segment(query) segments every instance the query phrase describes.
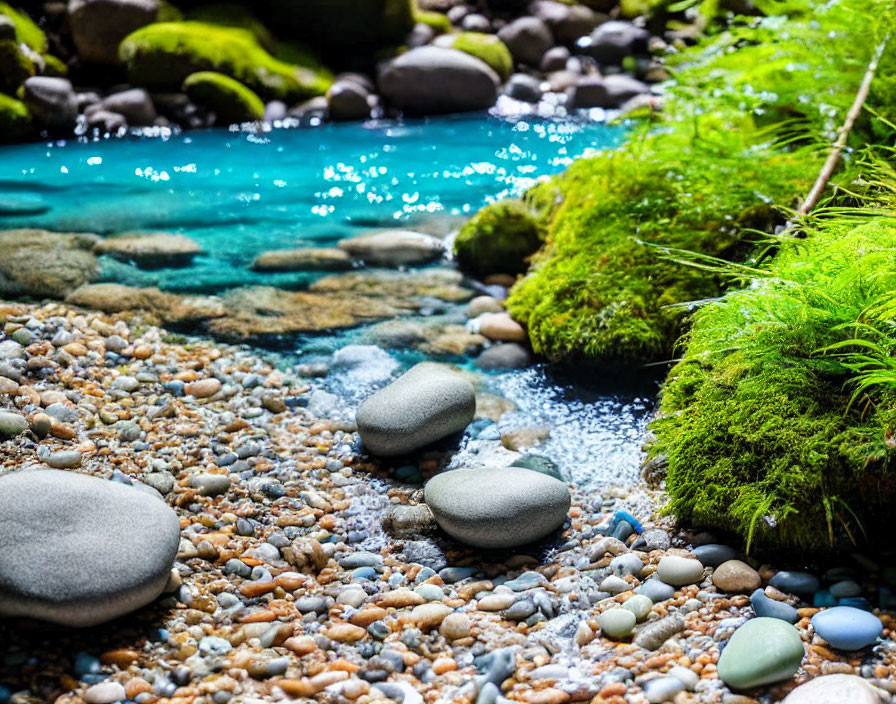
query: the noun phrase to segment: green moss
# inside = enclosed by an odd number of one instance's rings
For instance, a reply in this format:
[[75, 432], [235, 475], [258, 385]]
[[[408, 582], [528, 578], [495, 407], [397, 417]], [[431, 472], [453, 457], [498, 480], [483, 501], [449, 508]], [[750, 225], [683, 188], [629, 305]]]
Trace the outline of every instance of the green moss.
[[183, 15], [179, 9], [166, 0], [162, 0], [160, 4], [160, 8], [157, 16], [156, 21], [161, 22], [176, 22], [184, 20]]
[[438, 34], [442, 34], [450, 32], [452, 28], [451, 22], [445, 14], [438, 12], [430, 11], [416, 10], [414, 16], [415, 22], [425, 24], [431, 27]]
[[25, 136], [31, 132], [31, 117], [26, 105], [22, 102], [6, 95], [0, 93], [0, 141], [11, 141]]
[[453, 36], [453, 40], [450, 46], [478, 58], [487, 64], [505, 81], [513, 71], [513, 59], [506, 45], [495, 35], [473, 32], [462, 32]]
[[0, 2], [0, 14], [5, 15], [11, 19], [15, 27], [17, 41], [25, 44], [33, 50], [41, 54], [46, 52], [48, 47], [48, 43], [46, 35], [25, 12], [15, 9], [6, 2]]
[[[754, 544], [771, 544], [805, 549], [823, 547], [844, 537], [860, 538], [862, 530], [873, 530], [887, 517], [896, 495], [896, 479], [892, 441], [896, 382], [890, 352], [896, 345], [892, 314], [896, 276], [896, 223], [889, 217], [862, 222], [842, 216], [810, 231], [808, 240], [785, 240], [767, 275], [757, 277], [750, 289], [733, 292], [696, 313], [684, 359], [674, 367], [663, 390], [659, 419], [651, 426], [658, 438], [651, 452], [668, 456], [669, 511], [690, 522], [733, 531]], [[881, 378], [880, 369], [890, 371], [882, 391], [867, 387], [851, 402], [861, 370]], [[869, 346], [885, 352], [876, 361], [868, 355]], [[866, 340], [851, 344], [857, 333]]]
[[542, 244], [540, 228], [529, 207], [520, 201], [508, 200], [494, 203], [481, 210], [462, 228], [455, 241], [455, 254], [461, 267], [481, 277], [496, 273], [520, 274], [526, 270], [528, 259]]
[[786, 203], [811, 184], [811, 169], [821, 161], [816, 153], [807, 151], [778, 153], [755, 147], [749, 123], [721, 131], [717, 120], [707, 116], [694, 124], [713, 136], [704, 140], [685, 132], [661, 133], [633, 138], [624, 148], [574, 163], [562, 176], [535, 188], [525, 199], [538, 209], [549, 237], [547, 246], [535, 256], [533, 269], [513, 289], [507, 304], [514, 317], [527, 325], [534, 350], [551, 358], [577, 357], [652, 361], [670, 357], [688, 309], [673, 304], [719, 295], [721, 283], [713, 276], [663, 260], [663, 250], [643, 244], [698, 251], [715, 256], [738, 256], [748, 244], [744, 229], [769, 229], [782, 220], [768, 203]]
[[21, 50], [18, 43], [13, 40], [1, 40], [0, 45], [0, 91], [13, 92], [28, 78], [35, 75], [35, 67], [33, 63]]
[[265, 100], [274, 98], [289, 101], [297, 101], [325, 93], [331, 82], [331, 77], [326, 72], [287, 63], [275, 58], [262, 48], [250, 30], [189, 21], [180, 23], [156, 23], [140, 29], [130, 35], [122, 42], [120, 52], [133, 84], [157, 90], [179, 89], [182, 83], [190, 74], [202, 71], [213, 71], [227, 75], [249, 87]]
[[67, 75], [68, 71], [68, 67], [62, 60], [51, 54], [44, 54], [42, 58], [43, 58], [45, 65], [43, 72], [43, 75], [59, 77], [63, 77]]
[[258, 96], [239, 82], [223, 74], [212, 72], [199, 72], [189, 76], [184, 82], [183, 91], [196, 103], [215, 113], [218, 124], [229, 124], [262, 120], [264, 113], [264, 104]]

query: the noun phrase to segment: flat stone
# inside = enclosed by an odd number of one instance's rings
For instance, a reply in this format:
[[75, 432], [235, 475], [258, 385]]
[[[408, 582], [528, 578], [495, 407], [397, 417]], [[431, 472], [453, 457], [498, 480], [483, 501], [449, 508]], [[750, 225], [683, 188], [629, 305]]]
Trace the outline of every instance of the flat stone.
[[566, 484], [546, 475], [531, 471], [505, 467], [468, 469], [445, 472], [434, 477], [425, 485], [425, 501], [432, 511], [436, 521], [443, 530], [459, 541], [481, 548], [508, 548], [524, 545], [544, 537], [560, 527], [565, 522], [571, 501], [570, 492]]
[[723, 563], [736, 558], [738, 552], [729, 546], [714, 543], [698, 546], [691, 553], [706, 567], [717, 567]]
[[817, 634], [826, 640], [832, 647], [843, 650], [858, 650], [873, 644], [881, 635], [883, 628], [881, 620], [867, 611], [849, 606], [836, 606], [820, 612], [812, 617], [811, 622]]
[[862, 678], [856, 675], [840, 674], [832, 674], [817, 677], [801, 685], [795, 689], [783, 700], [782, 704], [879, 704], [882, 700], [877, 690]]
[[636, 593], [649, 597], [654, 603], [658, 603], [673, 598], [675, 593], [675, 588], [671, 585], [665, 583], [657, 578], [652, 578], [647, 580], [636, 589]]
[[263, 252], [252, 262], [252, 269], [259, 271], [281, 272], [296, 271], [341, 270], [352, 268], [352, 258], [347, 252], [337, 248], [303, 248], [301, 249], [277, 250]]
[[795, 628], [791, 625], [779, 619], [759, 617], [748, 621], [735, 631], [719, 658], [717, 669], [720, 679], [732, 689], [748, 689], [789, 679], [798, 671], [805, 652], [804, 644]]
[[441, 241], [434, 237], [421, 233], [403, 230], [389, 230], [341, 240], [338, 243], [339, 248], [354, 258], [362, 260], [369, 265], [395, 267], [421, 264], [440, 258], [444, 251]]
[[473, 420], [475, 412], [475, 389], [469, 381], [444, 366], [432, 363], [420, 363], [384, 388], [367, 399], [359, 406], [356, 415], [358, 431], [368, 451], [375, 455], [390, 456], [406, 454], [445, 437], [463, 431]]
[[17, 472], [0, 477], [0, 564], [4, 565], [0, 580], [0, 615], [41, 619], [71, 626], [88, 626], [110, 620], [153, 601], [165, 588], [178, 548], [180, 534], [178, 516], [159, 498], [120, 483], [107, 481], [69, 471], [39, 470]]
[[167, 233], [129, 233], [100, 240], [94, 250], [98, 254], [103, 254], [124, 262], [131, 262], [142, 268], [177, 267], [188, 266], [196, 255], [201, 253], [201, 247], [193, 240], [183, 235]]
[[660, 559], [657, 571], [658, 578], [667, 584], [675, 586], [682, 586], [696, 583], [702, 580], [704, 575], [704, 566], [699, 560], [675, 555], [666, 555]]
[[800, 596], [810, 596], [820, 589], [820, 582], [817, 577], [807, 572], [791, 571], [780, 571], [773, 576], [769, 582], [770, 585], [783, 592], [793, 594]]

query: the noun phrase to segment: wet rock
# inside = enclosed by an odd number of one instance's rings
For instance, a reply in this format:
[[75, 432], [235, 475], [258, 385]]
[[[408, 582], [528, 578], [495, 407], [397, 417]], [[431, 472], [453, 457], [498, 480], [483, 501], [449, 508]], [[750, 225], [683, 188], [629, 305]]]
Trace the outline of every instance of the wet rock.
[[396, 267], [421, 264], [437, 259], [444, 253], [441, 241], [429, 235], [405, 230], [388, 230], [341, 240], [338, 244], [339, 248], [354, 258], [363, 260], [367, 265]]
[[532, 364], [532, 355], [525, 347], [517, 343], [505, 343], [492, 346], [482, 352], [476, 360], [476, 366], [484, 370], [511, 369], [526, 368]]
[[44, 76], [34, 76], [24, 81], [24, 101], [36, 122], [51, 129], [64, 129], [72, 126], [78, 114], [77, 99], [70, 81], [63, 78]]
[[431, 479], [425, 487], [425, 500], [440, 527], [457, 540], [477, 547], [490, 548], [507, 548], [523, 545], [543, 537], [555, 530], [565, 521], [570, 504], [569, 490], [564, 483], [542, 474], [511, 468], [481, 468], [445, 472]]
[[283, 272], [294, 271], [342, 270], [351, 268], [352, 262], [350, 255], [346, 252], [337, 248], [303, 248], [305, 249], [275, 250], [261, 253], [252, 263], [252, 269], [259, 271]]
[[504, 89], [506, 95], [517, 100], [530, 103], [537, 103], [541, 100], [542, 94], [541, 85], [539, 81], [535, 78], [526, 74], [517, 73], [511, 76], [507, 82]]
[[327, 96], [330, 118], [335, 121], [348, 121], [363, 120], [369, 118], [371, 109], [369, 102], [369, 92], [354, 81], [344, 80], [336, 80], [327, 91]]
[[599, 26], [591, 33], [589, 45], [583, 49], [584, 53], [596, 59], [600, 64], [611, 65], [619, 65], [626, 57], [647, 52], [648, 48], [649, 32], [628, 22], [618, 21], [610, 21]]
[[512, 319], [509, 313], [505, 312], [498, 313], [486, 313], [477, 318], [475, 322], [480, 333], [491, 340], [505, 342], [524, 342], [528, 339], [525, 329], [517, 322]]
[[157, 117], [156, 109], [148, 92], [142, 89], [136, 88], [109, 94], [100, 104], [102, 108], [108, 111], [122, 115], [130, 125], [141, 126], [151, 125]]
[[157, 597], [165, 587], [177, 551], [180, 533], [177, 516], [164, 502], [148, 494], [116, 482], [110, 482], [66, 471], [43, 470], [13, 473], [0, 478], [0, 534], [6, 538], [0, 545], [0, 561], [5, 565], [0, 585], [0, 615], [25, 616], [72, 626], [87, 626], [106, 621], [145, 605]]
[[810, 596], [820, 589], [820, 582], [817, 577], [807, 572], [791, 571], [779, 571], [770, 579], [769, 584], [782, 592], [794, 594], [801, 596]]
[[728, 546], [713, 543], [699, 546], [693, 550], [693, 555], [706, 567], [717, 567], [723, 563], [735, 559], [738, 553], [732, 548]]
[[554, 45], [554, 39], [549, 28], [545, 22], [536, 17], [524, 16], [512, 21], [499, 30], [498, 35], [510, 51], [515, 62], [526, 64], [536, 67], [540, 65], [543, 55]]
[[391, 384], [367, 399], [359, 407], [356, 414], [358, 430], [367, 449], [373, 454], [387, 456], [406, 454], [447, 436], [462, 431], [473, 419], [475, 411], [475, 392], [473, 386], [461, 376], [442, 366], [431, 363], [420, 363]]
[[587, 35], [598, 25], [600, 18], [592, 9], [580, 4], [573, 5], [553, 0], [537, 0], [529, 6], [529, 13], [544, 22], [550, 29], [553, 36], [558, 43], [572, 45], [580, 38]]
[[381, 94], [394, 106], [409, 113], [424, 114], [433, 114], [479, 110], [491, 107], [497, 98], [497, 89], [500, 79], [488, 65], [476, 58], [458, 50], [429, 46], [411, 50], [388, 63], [379, 74], [378, 83]]
[[625, 75], [618, 74], [603, 77], [597, 76], [584, 76], [578, 79], [575, 85], [570, 92], [570, 99], [575, 108], [618, 108], [632, 98], [649, 92], [649, 87], [640, 81]]
[[70, 0], [68, 7], [69, 22], [73, 39], [79, 55], [84, 62], [111, 65], [120, 63], [118, 52], [120, 42], [132, 32], [156, 20], [161, 4], [158, 0]]
[[179, 234], [157, 233], [131, 233], [104, 239], [97, 243], [94, 251], [98, 254], [104, 254], [125, 262], [132, 262], [142, 268], [177, 267], [188, 266], [196, 255], [202, 252], [201, 248], [194, 240]]

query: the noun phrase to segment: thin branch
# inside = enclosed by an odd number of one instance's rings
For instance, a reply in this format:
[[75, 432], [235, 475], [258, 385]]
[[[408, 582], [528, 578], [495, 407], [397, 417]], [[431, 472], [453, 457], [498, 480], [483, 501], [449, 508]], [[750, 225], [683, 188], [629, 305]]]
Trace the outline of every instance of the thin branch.
[[[852, 105], [846, 116], [845, 121], [820, 173], [797, 213], [798, 217], [808, 215], [818, 204], [825, 187], [833, 174], [839, 162], [851, 131], [863, 108], [880, 61], [890, 38], [888, 33], [877, 47], [871, 61], [868, 66]], [[791, 223], [786, 230], [793, 230], [795, 226]]]

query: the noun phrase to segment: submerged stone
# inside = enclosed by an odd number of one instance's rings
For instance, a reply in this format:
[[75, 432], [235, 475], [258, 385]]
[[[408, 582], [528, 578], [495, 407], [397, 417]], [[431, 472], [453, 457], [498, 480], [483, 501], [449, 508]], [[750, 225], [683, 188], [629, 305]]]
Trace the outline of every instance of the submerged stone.
[[788, 679], [796, 673], [804, 655], [804, 644], [795, 627], [779, 619], [759, 617], [748, 621], [735, 631], [718, 660], [718, 672], [720, 679], [733, 689], [748, 689]]

